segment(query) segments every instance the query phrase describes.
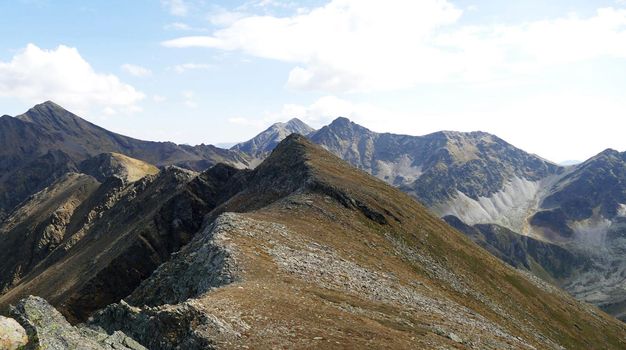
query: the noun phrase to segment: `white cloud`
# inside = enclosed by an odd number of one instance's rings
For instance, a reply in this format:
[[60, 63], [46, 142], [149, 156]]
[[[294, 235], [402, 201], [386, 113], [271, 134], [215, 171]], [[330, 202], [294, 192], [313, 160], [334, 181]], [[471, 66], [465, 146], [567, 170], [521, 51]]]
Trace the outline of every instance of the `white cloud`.
[[191, 90], [186, 90], [181, 92], [181, 94], [183, 98], [183, 104], [188, 108], [192, 109], [196, 109], [198, 106], [198, 104], [195, 99], [195, 92]]
[[207, 70], [211, 68], [212, 66], [208, 64], [188, 63], [183, 63], [185, 64], [181, 64], [173, 66], [172, 69], [176, 72], [181, 74], [187, 71], [194, 70]]
[[163, 27], [167, 30], [172, 30], [189, 31], [194, 29], [186, 23], [178, 22], [174, 22], [166, 25]]
[[130, 64], [124, 64], [121, 66], [122, 70], [131, 75], [137, 77], [147, 77], [152, 75], [152, 71], [149, 69], [141, 66]]
[[159, 95], [154, 95], [153, 94], [152, 99], [155, 103], [161, 103], [167, 101], [167, 98], [165, 96]]
[[187, 15], [189, 11], [189, 7], [185, 1], [183, 0], [161, 0], [161, 2], [162, 6], [166, 7], [170, 13], [171, 14], [175, 16], [185, 16]]
[[85, 111], [91, 107], [101, 107], [109, 113], [113, 111], [125, 111], [130, 112], [139, 110], [137, 104], [146, 96], [133, 87], [121, 81], [114, 75], [95, 72], [89, 63], [82, 58], [77, 49], [61, 45], [53, 50], [43, 50], [33, 44], [28, 44], [26, 48], [15, 55], [10, 61], [4, 62], [0, 61], [0, 97], [7, 97], [18, 98], [30, 103], [39, 103], [46, 100], [52, 100], [78, 112]]
[[204, 47], [232, 51], [241, 51], [249, 55], [287, 62], [295, 65], [288, 76], [288, 85], [295, 88], [328, 91], [365, 91], [408, 88], [425, 83], [437, 83], [453, 81], [485, 81], [536, 72], [546, 67], [604, 57], [626, 58], [626, 9], [605, 8], [586, 18], [573, 15], [515, 25], [497, 25], [463, 26], [458, 22], [464, 12], [446, 0], [391, 0], [387, 1], [359, 0], [334, 0], [326, 5], [286, 17], [266, 15], [247, 15], [242, 18], [240, 14], [209, 36], [187, 36], [163, 42], [165, 47]]
[[247, 16], [247, 14], [243, 12], [233, 11], [228, 11], [222, 8], [219, 8], [214, 11], [210, 13], [208, 19], [211, 24], [219, 26], [226, 26], [230, 25], [234, 23], [238, 20]]

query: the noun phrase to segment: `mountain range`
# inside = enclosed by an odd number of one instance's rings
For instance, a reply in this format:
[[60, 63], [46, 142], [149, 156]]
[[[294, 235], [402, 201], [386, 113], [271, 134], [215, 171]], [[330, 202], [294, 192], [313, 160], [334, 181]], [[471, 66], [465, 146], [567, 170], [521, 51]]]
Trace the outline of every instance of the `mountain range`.
[[0, 217], [5, 216], [9, 210], [32, 194], [44, 188], [68, 171], [77, 171], [80, 163], [88, 158], [107, 152], [114, 152], [144, 161], [159, 167], [170, 165], [176, 165], [195, 170], [202, 170], [222, 161], [240, 167], [248, 167], [247, 162], [236, 153], [212, 146], [202, 145], [196, 146], [178, 145], [168, 142], [150, 142], [138, 140], [108, 131], [84, 120], [49, 101], [34, 107], [25, 113], [16, 117], [4, 116], [0, 117]]
[[563, 167], [522, 151], [495, 136], [481, 132], [440, 132], [420, 137], [375, 133], [342, 117], [316, 131], [297, 119], [274, 125], [255, 138], [226, 150], [210, 146], [189, 146], [141, 141], [108, 132], [66, 111], [49, 101], [20, 116], [0, 118], [0, 197], [4, 213], [0, 223], [0, 311], [18, 320], [35, 346], [53, 348], [59, 344], [97, 349], [313, 348], [384, 348], [577, 349], [626, 347], [626, 325], [581, 300], [592, 302], [618, 317], [624, 317], [623, 266], [625, 200], [623, 187], [625, 155], [609, 150], [579, 165]]
[[[517, 267], [522, 267], [563, 288], [578, 298], [595, 304], [622, 319], [626, 319], [626, 260], [624, 255], [626, 210], [626, 154], [609, 149], [582, 163], [564, 167], [518, 149], [496, 136], [482, 132], [467, 133], [444, 131], [422, 136], [412, 136], [373, 132], [344, 118], [338, 118], [330, 124], [308, 134], [308, 138], [353, 165], [404, 191], [423, 203], [434, 213], [451, 223], [497, 256]], [[543, 258], [538, 259], [537, 249], [542, 251]], [[255, 139], [263, 140], [263, 133]]]

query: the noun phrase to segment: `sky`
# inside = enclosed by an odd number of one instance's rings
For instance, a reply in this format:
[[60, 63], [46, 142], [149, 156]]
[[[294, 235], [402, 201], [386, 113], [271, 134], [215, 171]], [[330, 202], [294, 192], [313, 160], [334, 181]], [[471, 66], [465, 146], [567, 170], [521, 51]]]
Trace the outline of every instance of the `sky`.
[[86, 119], [113, 131], [142, 139], [190, 144], [220, 144], [247, 140], [275, 122], [298, 117], [317, 129], [342, 115], [374, 131], [421, 135], [441, 130], [482, 131], [493, 133], [518, 147], [556, 162], [586, 159], [608, 148], [626, 151], [626, 0], [536, 0], [514, 1], [488, 0], [251, 0], [219, 1], [197, 0], [5, 0], [0, 2], [0, 114], [17, 115], [36, 104], [50, 99]]

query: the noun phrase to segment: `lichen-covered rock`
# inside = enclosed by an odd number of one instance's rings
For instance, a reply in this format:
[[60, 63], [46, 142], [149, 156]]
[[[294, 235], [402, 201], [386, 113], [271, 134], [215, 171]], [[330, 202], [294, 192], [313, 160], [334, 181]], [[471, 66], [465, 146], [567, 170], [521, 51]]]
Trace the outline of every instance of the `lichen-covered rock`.
[[0, 349], [9, 350], [15, 350], [26, 345], [28, 341], [28, 338], [24, 329], [18, 322], [11, 318], [0, 316]]
[[73, 327], [60, 313], [43, 299], [39, 297], [30, 296], [21, 300], [16, 306], [12, 306], [10, 310], [11, 315], [24, 327], [30, 340], [26, 346], [26, 350], [44, 349], [49, 350], [65, 350], [70, 349], [93, 350], [147, 350], [141, 345], [121, 332], [116, 332], [110, 335], [86, 328]]

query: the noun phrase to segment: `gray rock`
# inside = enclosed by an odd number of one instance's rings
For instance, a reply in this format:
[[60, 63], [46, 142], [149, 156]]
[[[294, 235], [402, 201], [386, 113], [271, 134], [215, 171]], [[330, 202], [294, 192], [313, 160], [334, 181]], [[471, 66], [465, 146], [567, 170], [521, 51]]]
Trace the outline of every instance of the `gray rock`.
[[74, 327], [54, 308], [43, 299], [39, 297], [29, 296], [10, 308], [10, 313], [25, 329], [30, 341], [26, 346], [26, 350], [36, 349], [57, 350], [75, 349], [88, 350], [145, 350], [147, 349], [121, 332], [115, 332], [111, 335], [86, 328]]
[[24, 346], [28, 343], [28, 338], [24, 329], [18, 322], [11, 318], [0, 316], [0, 348], [7, 350], [15, 350], [20, 348]]
[[462, 343], [463, 341], [459, 336], [454, 333], [449, 333], [448, 336], [449, 339], [457, 343]]

